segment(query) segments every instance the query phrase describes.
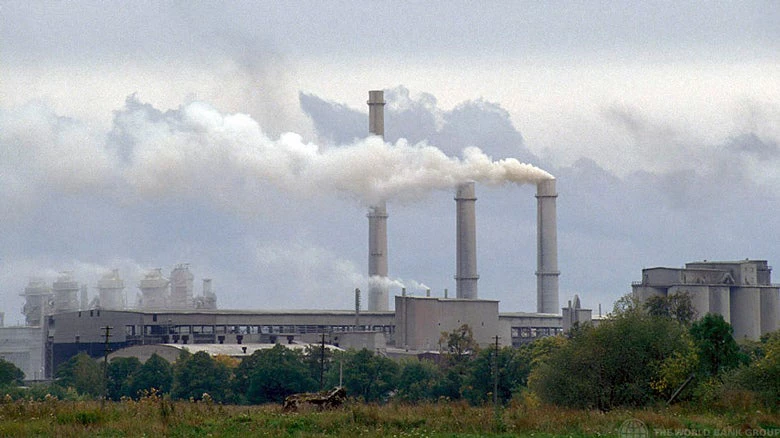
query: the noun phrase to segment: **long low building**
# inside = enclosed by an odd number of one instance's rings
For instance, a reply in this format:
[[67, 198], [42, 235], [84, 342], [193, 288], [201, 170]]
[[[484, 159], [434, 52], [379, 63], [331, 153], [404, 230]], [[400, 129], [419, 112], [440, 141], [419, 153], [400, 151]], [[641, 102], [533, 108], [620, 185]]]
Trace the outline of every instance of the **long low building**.
[[[94, 357], [101, 357], [107, 349], [114, 351], [134, 345], [167, 344], [264, 344], [301, 342], [305, 343], [318, 342], [325, 333], [327, 343], [346, 348], [364, 346], [378, 351], [387, 346], [397, 346], [397, 311], [361, 311], [357, 317], [354, 311], [338, 310], [291, 310], [277, 311], [255, 310], [188, 310], [148, 311], [130, 310], [124, 311], [95, 309], [48, 315], [44, 327], [46, 374], [49, 378], [57, 366], [82, 351]], [[497, 314], [497, 331], [502, 345], [519, 345], [537, 338], [562, 333], [561, 315], [528, 313]], [[450, 328], [435, 326], [430, 337]], [[465, 317], [454, 322], [467, 323], [472, 322]], [[426, 304], [425, 299], [416, 298], [414, 301]], [[498, 311], [496, 305], [489, 313]], [[430, 298], [426, 300], [447, 301]]]

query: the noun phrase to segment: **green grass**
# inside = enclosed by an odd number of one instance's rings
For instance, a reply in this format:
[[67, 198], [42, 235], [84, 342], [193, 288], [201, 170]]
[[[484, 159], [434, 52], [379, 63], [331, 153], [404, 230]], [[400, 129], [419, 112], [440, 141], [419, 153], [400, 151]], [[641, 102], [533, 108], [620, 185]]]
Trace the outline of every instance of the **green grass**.
[[5, 401], [0, 404], [0, 436], [117, 437], [156, 436], [185, 437], [239, 437], [247, 436], [290, 437], [449, 437], [582, 436], [618, 436], [619, 427], [628, 419], [641, 420], [650, 431], [706, 431], [730, 430], [734, 432], [752, 430], [752, 436], [760, 436], [755, 431], [764, 430], [764, 436], [780, 436], [780, 415], [755, 409], [721, 412], [697, 411], [695, 406], [604, 412], [569, 409], [530, 403], [516, 403], [499, 411], [497, 417], [493, 407], [473, 407], [457, 402], [448, 402], [413, 405], [390, 404], [382, 406], [351, 403], [339, 409], [321, 412], [307, 410], [297, 413], [283, 413], [279, 405], [238, 406], [180, 401], [175, 402], [159, 397], [150, 397], [137, 401], [108, 402], [86, 401]]

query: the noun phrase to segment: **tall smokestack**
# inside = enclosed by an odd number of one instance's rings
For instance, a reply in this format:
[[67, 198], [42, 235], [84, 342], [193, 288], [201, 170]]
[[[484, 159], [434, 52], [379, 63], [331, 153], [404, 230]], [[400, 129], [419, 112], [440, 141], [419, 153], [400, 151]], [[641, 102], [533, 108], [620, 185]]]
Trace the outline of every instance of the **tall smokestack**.
[[[381, 201], [376, 205], [370, 207], [368, 215], [369, 223], [369, 286], [368, 311], [387, 311], [389, 307], [389, 298], [388, 287], [385, 281], [370, 281], [375, 277], [385, 278], [388, 274], [387, 243], [387, 211], [385, 202]], [[369, 133], [384, 138], [384, 107], [385, 103], [382, 90], [369, 91]]]
[[556, 314], [560, 312], [558, 290], [558, 280], [560, 273], [558, 269], [557, 246], [556, 200], [557, 196], [555, 179], [540, 181], [537, 186], [537, 273], [537, 312]]
[[477, 281], [479, 277], [477, 273], [475, 201], [475, 185], [473, 181], [458, 185], [455, 198], [456, 208], [456, 297], [462, 299], [478, 299]]

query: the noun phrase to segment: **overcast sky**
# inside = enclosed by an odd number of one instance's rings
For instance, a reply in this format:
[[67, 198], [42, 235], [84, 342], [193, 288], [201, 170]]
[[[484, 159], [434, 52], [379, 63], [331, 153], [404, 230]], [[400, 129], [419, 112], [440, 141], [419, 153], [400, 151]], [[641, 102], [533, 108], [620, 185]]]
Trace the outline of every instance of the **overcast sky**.
[[[190, 262], [199, 294], [201, 278], [213, 278], [220, 308], [350, 308], [354, 287], [367, 288], [367, 205], [378, 197], [388, 197], [389, 273], [413, 293], [454, 291], [455, 208], [450, 183], [470, 176], [484, 182], [477, 183], [479, 297], [501, 300], [500, 311], [535, 311], [535, 208], [533, 171], [505, 184], [478, 172], [477, 164], [512, 165], [517, 158], [557, 177], [561, 305], [577, 293], [586, 307], [610, 309], [646, 266], [675, 266], [702, 259], [780, 259], [778, 224], [780, 185], [780, 2], [709, 2], [205, 2], [4, 2], [0, 3], [0, 265], [0, 294], [8, 323], [21, 321], [22, 292], [31, 275], [53, 280], [58, 271], [69, 270], [95, 294], [96, 281], [107, 269], [119, 267], [133, 302], [139, 277], [148, 269]], [[370, 89], [386, 90], [386, 145], [367, 139], [367, 96]]]

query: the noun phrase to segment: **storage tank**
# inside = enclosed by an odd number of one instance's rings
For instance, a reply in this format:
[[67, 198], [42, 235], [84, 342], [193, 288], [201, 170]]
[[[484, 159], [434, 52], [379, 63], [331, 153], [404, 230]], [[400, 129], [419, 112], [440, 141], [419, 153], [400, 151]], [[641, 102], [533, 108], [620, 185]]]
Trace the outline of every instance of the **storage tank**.
[[63, 271], [54, 283], [52, 288], [54, 297], [52, 309], [53, 313], [61, 313], [79, 310], [79, 294], [80, 288], [78, 282], [74, 280], [70, 271]]
[[43, 318], [50, 309], [50, 302], [52, 298], [52, 292], [44, 280], [40, 278], [31, 278], [22, 295], [25, 299], [25, 303], [21, 312], [25, 315], [25, 324], [28, 326], [42, 326]]
[[124, 292], [125, 285], [119, 274], [119, 269], [113, 269], [112, 272], [105, 274], [98, 282], [98, 288], [100, 307], [103, 309], [109, 309], [120, 310], [126, 308], [126, 302]]
[[172, 270], [170, 278], [171, 291], [170, 293], [169, 308], [174, 309], [190, 309], [194, 307], [193, 294], [193, 284], [194, 276], [189, 270], [189, 264], [179, 264]]
[[734, 339], [739, 340], [745, 338], [754, 340], [760, 338], [761, 324], [760, 289], [755, 287], [735, 287], [731, 289], [730, 298], [730, 309], [731, 323], [734, 329]]
[[167, 308], [169, 280], [164, 277], [160, 268], [155, 268], [148, 272], [140, 282], [139, 287], [142, 293], [140, 307], [145, 310], [161, 310]]

